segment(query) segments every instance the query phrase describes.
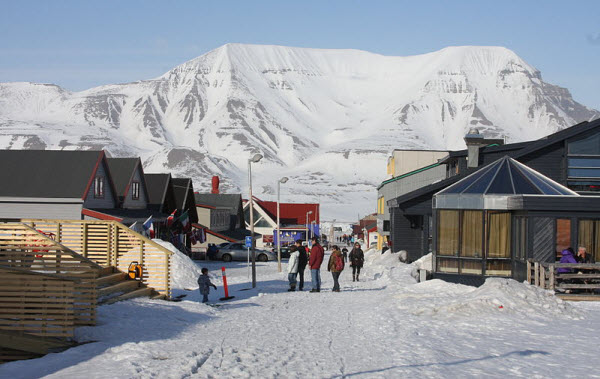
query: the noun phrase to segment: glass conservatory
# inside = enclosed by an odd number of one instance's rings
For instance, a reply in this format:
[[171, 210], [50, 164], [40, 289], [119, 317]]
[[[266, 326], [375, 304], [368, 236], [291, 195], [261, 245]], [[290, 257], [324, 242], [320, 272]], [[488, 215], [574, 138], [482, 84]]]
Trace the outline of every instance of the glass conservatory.
[[520, 278], [525, 274], [525, 260], [531, 258], [547, 261], [555, 261], [557, 249], [562, 249], [576, 243], [578, 233], [591, 241], [597, 224], [587, 224], [580, 234], [578, 225], [586, 218], [600, 220], [600, 197], [582, 196], [521, 163], [509, 157], [503, 157], [434, 195], [433, 202], [435, 228], [434, 233], [434, 260], [436, 276], [445, 279], [455, 279], [462, 276], [475, 276], [479, 277], [496, 276]]

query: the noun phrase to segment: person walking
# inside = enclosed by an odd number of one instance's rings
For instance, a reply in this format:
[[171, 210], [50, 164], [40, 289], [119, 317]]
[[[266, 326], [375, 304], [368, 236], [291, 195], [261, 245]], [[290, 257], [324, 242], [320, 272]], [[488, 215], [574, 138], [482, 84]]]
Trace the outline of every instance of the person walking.
[[347, 262], [348, 260], [348, 249], [344, 247], [341, 251], [343, 256], [344, 262]]
[[320, 292], [321, 282], [320, 272], [320, 268], [324, 258], [324, 251], [323, 247], [319, 243], [317, 237], [313, 237], [311, 240], [312, 242], [312, 246], [309, 259], [309, 265], [311, 273], [312, 288], [310, 292]]
[[297, 277], [298, 273], [299, 265], [299, 254], [297, 246], [291, 246], [290, 251], [290, 257], [288, 263], [288, 279], [290, 287], [289, 287], [288, 291], [292, 292], [296, 290]]
[[206, 268], [202, 268], [201, 270], [201, 274], [198, 279], [197, 281], [199, 285], [199, 291], [200, 293], [203, 297], [202, 303], [207, 303], [208, 301], [208, 295], [210, 291], [210, 287], [214, 287], [215, 291], [217, 289], [216, 285], [213, 284], [210, 280], [210, 279], [208, 275], [208, 269]]
[[340, 292], [339, 279], [340, 275], [344, 268], [344, 261], [342, 253], [340, 251], [338, 246], [332, 246], [332, 253], [330, 256], [328, 264], [328, 269], [331, 273], [334, 281], [334, 285], [332, 291], [335, 292]]
[[353, 281], [359, 281], [359, 277], [360, 271], [363, 266], [364, 260], [364, 254], [359, 243], [355, 243], [353, 248], [349, 255], [349, 259], [350, 261], [353, 273]]
[[308, 255], [306, 249], [306, 247], [302, 245], [302, 240], [295, 240], [295, 245], [299, 254], [298, 257], [298, 275], [299, 281], [298, 286], [298, 290], [302, 292], [304, 285], [304, 274], [308, 261]]

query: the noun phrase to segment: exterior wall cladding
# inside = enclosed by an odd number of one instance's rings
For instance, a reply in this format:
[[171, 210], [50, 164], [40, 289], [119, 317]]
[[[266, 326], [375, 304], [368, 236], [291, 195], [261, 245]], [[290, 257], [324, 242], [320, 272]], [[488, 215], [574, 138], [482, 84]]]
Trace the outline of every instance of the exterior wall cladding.
[[[144, 182], [142, 179], [142, 174], [138, 166], [135, 172], [134, 176], [132, 180], [129, 184], [129, 190], [127, 195], [124, 201], [123, 208], [130, 209], [144, 209], [147, 207], [146, 190], [144, 186]], [[133, 198], [133, 193], [132, 182], [139, 182], [139, 199], [135, 200]]]
[[94, 192], [93, 177], [92, 180], [92, 184], [89, 189], [85, 200], [83, 206], [84, 208], [95, 209], [110, 209], [116, 207], [115, 195], [112, 191], [111, 185], [109, 183], [109, 179], [107, 175], [108, 170], [104, 161], [102, 161], [98, 167], [96, 174], [96, 178], [97, 176], [104, 177], [104, 194], [103, 198], [94, 198]]
[[[385, 201], [386, 202], [410, 192], [443, 179], [446, 177], [446, 165], [439, 165], [431, 168], [397, 180], [392, 182], [387, 183], [380, 187], [378, 191], [378, 198], [384, 197]], [[387, 221], [391, 220], [390, 209], [385, 203], [384, 210], [384, 214], [378, 215], [378, 219]], [[383, 234], [382, 231], [378, 230], [379, 233]], [[388, 235], [387, 231], [384, 235]]]

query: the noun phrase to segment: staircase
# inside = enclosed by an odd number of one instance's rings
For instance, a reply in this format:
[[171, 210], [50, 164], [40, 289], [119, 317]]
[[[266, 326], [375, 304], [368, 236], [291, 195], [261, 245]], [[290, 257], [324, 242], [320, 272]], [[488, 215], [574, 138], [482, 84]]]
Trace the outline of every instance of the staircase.
[[97, 280], [98, 296], [98, 305], [111, 304], [120, 301], [140, 297], [149, 297], [153, 299], [163, 299], [166, 297], [160, 294], [153, 289], [144, 285], [141, 281], [129, 279], [126, 273], [122, 272], [111, 266], [112, 267], [106, 267], [100, 270], [100, 276]]

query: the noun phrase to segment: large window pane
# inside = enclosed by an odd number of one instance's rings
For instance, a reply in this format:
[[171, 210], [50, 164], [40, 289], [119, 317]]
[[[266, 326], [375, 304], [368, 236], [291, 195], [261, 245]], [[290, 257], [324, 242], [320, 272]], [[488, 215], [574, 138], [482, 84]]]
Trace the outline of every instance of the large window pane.
[[462, 226], [462, 243], [460, 255], [464, 257], [482, 257], [483, 233], [483, 211], [463, 211]]
[[438, 255], [455, 256], [458, 254], [459, 231], [459, 212], [452, 210], [440, 210], [438, 213]]
[[600, 134], [596, 134], [594, 135], [578, 141], [570, 142], [568, 146], [568, 150], [569, 154], [594, 155], [600, 155]]
[[571, 219], [556, 219], [556, 246], [557, 254], [561, 252], [569, 247], [572, 247], [571, 240]]
[[489, 213], [488, 218], [488, 258], [510, 258], [510, 213]]
[[482, 262], [478, 260], [461, 260], [461, 273], [464, 274], [470, 274], [481, 275], [482, 273]]
[[578, 247], [580, 246], [585, 247], [590, 255], [593, 256], [596, 262], [600, 261], [600, 222], [597, 220], [579, 220], [578, 237]]
[[437, 261], [437, 272], [448, 273], [458, 273], [458, 259], [439, 258]]
[[571, 178], [600, 178], [600, 168], [569, 168], [568, 171], [568, 177]]
[[511, 262], [508, 260], [487, 260], [486, 265], [486, 276], [511, 276]]
[[569, 158], [568, 160], [568, 164], [569, 168], [600, 168], [600, 158]]

